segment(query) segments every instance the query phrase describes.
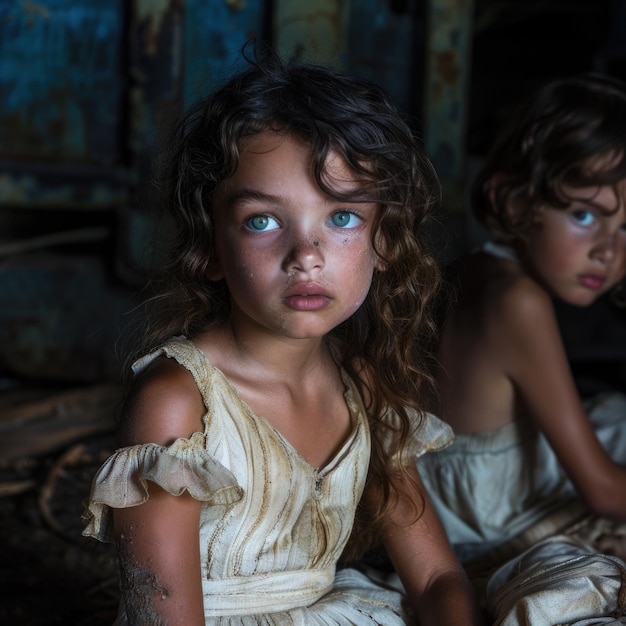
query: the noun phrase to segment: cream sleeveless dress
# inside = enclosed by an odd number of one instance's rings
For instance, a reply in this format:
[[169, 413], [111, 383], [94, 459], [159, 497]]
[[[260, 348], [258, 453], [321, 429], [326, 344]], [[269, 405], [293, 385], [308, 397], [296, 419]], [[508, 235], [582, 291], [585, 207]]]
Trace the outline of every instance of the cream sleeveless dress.
[[[200, 542], [206, 626], [292, 625], [303, 626], [342, 624], [391, 626], [411, 623], [405, 597], [398, 591], [375, 583], [356, 569], [335, 569], [350, 534], [355, 512], [364, 487], [369, 462], [370, 438], [362, 402], [352, 381], [343, 371], [344, 396], [351, 415], [352, 431], [339, 452], [323, 469], [312, 468], [267, 421], [252, 412], [218, 368], [214, 367], [192, 342], [179, 336], [137, 362], [133, 368], [137, 373], [161, 354], [176, 360], [192, 373], [208, 410], [203, 417], [204, 429], [167, 447], [148, 444], [119, 449], [107, 460], [95, 476], [88, 508], [89, 522], [82, 534], [104, 541], [112, 541], [112, 509], [139, 505], [148, 498], [146, 483], [150, 480], [176, 496], [186, 491], [202, 502]], [[428, 450], [446, 446], [452, 437], [448, 426], [429, 415], [419, 425], [408, 454], [417, 456]], [[115, 624], [127, 624], [123, 604]]]

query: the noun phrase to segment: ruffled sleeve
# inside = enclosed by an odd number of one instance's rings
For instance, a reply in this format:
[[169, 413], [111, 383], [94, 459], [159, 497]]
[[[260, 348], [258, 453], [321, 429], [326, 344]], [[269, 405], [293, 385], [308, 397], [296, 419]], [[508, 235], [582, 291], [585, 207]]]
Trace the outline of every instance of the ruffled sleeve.
[[[413, 464], [416, 459], [429, 452], [435, 452], [443, 449], [451, 445], [454, 439], [454, 435], [450, 426], [432, 414], [427, 412], [420, 413], [414, 410], [409, 410], [410, 428], [411, 433], [408, 438], [404, 448], [393, 461], [398, 465], [406, 465]], [[391, 433], [395, 431], [399, 422], [397, 414], [393, 413], [385, 419], [391, 427], [389, 431], [389, 437], [386, 443], [390, 444]]]
[[178, 496], [187, 491], [194, 499], [213, 505], [227, 505], [240, 501], [243, 492], [232, 473], [207, 453], [204, 444], [204, 435], [198, 431], [188, 439], [182, 438], [167, 447], [150, 443], [119, 449], [103, 464], [93, 479], [91, 494], [84, 517], [87, 525], [82, 534], [103, 541], [113, 541], [112, 510], [140, 505], [149, 499], [147, 482], [151, 481], [173, 495]]

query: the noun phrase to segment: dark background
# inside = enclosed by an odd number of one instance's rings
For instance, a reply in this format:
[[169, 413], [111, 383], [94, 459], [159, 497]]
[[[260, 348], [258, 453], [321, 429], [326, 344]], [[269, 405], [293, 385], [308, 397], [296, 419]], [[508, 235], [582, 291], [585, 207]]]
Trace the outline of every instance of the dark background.
[[[150, 164], [163, 132], [191, 101], [233, 71], [240, 46], [251, 36], [269, 42], [287, 56], [329, 63], [381, 82], [421, 137], [441, 176], [446, 194], [439, 218], [443, 230], [432, 234], [433, 246], [443, 261], [485, 237], [466, 211], [466, 192], [503, 116], [522, 97], [546, 80], [591, 70], [626, 79], [626, 4], [621, 0], [324, 0], [297, 1], [229, 0], [0, 0], [0, 622], [4, 625], [111, 624], [117, 603], [117, 582], [112, 548], [81, 537], [81, 500], [87, 496], [92, 475], [114, 445], [115, 412], [121, 395], [119, 340], [125, 336], [144, 275], [151, 200]], [[566, 344], [581, 392], [585, 395], [612, 388], [625, 389], [626, 315], [605, 298], [587, 310], [558, 307]]]

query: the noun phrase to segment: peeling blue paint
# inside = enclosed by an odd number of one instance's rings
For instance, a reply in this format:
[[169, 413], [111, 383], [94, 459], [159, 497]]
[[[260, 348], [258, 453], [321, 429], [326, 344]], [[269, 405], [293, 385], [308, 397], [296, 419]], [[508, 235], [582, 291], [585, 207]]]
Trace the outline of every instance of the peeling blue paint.
[[420, 59], [415, 59], [411, 52], [413, 47], [414, 32], [419, 24], [410, 11], [402, 15], [396, 15], [391, 10], [390, 3], [377, 0], [352, 0], [347, 31], [348, 35], [347, 56], [347, 70], [351, 73], [363, 76], [376, 82], [384, 88], [398, 107], [406, 113], [416, 114], [412, 100], [415, 83], [420, 82], [421, 68], [419, 67]]
[[226, 0], [190, 0], [186, 4], [185, 82], [184, 103], [186, 108], [200, 96], [210, 91], [219, 83], [236, 71], [240, 64], [239, 57], [242, 46], [248, 39], [263, 36], [263, 29], [268, 3], [261, 0], [248, 0], [239, 3]]
[[119, 120], [123, 85], [119, 71], [123, 29], [123, 0], [86, 0], [69, 3], [65, 0], [41, 0], [35, 2], [0, 0], [0, 154], [2, 158], [57, 159], [104, 164], [112, 164], [119, 160], [120, 146]]

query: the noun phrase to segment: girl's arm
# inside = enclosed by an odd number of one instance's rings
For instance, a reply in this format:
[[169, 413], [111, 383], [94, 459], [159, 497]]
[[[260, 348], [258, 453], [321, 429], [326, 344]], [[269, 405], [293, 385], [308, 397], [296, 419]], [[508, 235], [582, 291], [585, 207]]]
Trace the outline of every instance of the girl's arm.
[[405, 487], [409, 492], [415, 489], [424, 503], [424, 509], [419, 519], [415, 519], [416, 512], [408, 498], [399, 499], [383, 529], [383, 543], [403, 584], [420, 626], [478, 626], [484, 624], [468, 580], [450, 545], [415, 467], [408, 469], [415, 483]]
[[524, 407], [542, 430], [564, 469], [582, 497], [594, 512], [622, 521], [626, 521], [626, 467], [612, 461], [600, 442], [586, 414], [575, 385], [562, 343], [552, 304], [547, 294], [528, 279], [520, 283], [502, 302], [500, 316], [504, 321], [501, 332], [503, 368], [524, 401]]
[[[141, 505], [113, 511], [121, 577], [122, 597], [130, 625], [135, 626], [183, 624], [187, 626], [201, 626], [205, 624], [202, 592], [199, 541], [200, 503], [186, 493], [180, 496], [173, 496], [155, 484], [148, 482], [149, 499]], [[169, 445], [178, 437], [187, 437], [202, 428], [201, 418], [204, 408], [196, 386], [190, 374], [175, 362], [159, 359], [139, 381], [125, 408], [121, 425], [121, 446], [148, 443]]]

